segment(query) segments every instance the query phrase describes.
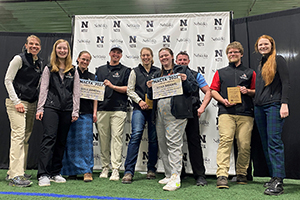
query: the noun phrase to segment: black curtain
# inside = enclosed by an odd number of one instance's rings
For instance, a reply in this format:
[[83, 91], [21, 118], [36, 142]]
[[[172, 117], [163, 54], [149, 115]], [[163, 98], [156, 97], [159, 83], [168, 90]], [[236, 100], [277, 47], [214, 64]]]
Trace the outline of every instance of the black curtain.
[[[256, 71], [257, 69], [260, 57], [260, 54], [254, 52], [254, 45], [258, 37], [264, 34], [269, 35], [274, 38], [276, 45], [277, 53], [281, 55], [286, 59], [289, 69], [291, 88], [289, 102], [289, 108], [290, 116], [286, 119], [283, 130], [282, 137], [285, 147], [285, 160], [286, 174], [287, 178], [300, 178], [300, 168], [298, 167], [300, 163], [300, 136], [298, 126], [298, 120], [300, 117], [300, 104], [299, 106], [300, 95], [299, 90], [300, 80], [298, 76], [300, 73], [300, 25], [300, 9], [293, 9], [285, 11], [256, 16], [238, 19], [233, 20], [233, 28], [234, 40], [240, 41], [245, 49], [245, 52], [243, 58], [243, 63]], [[268, 176], [268, 172], [259, 137], [257, 130], [254, 128], [252, 142], [252, 154], [254, 170], [254, 176]]]
[[[4, 84], [4, 79], [7, 68], [11, 59], [17, 54], [21, 53], [23, 47], [25, 43], [28, 36], [32, 34], [32, 33], [20, 33], [0, 32], [0, 64], [1, 62], [0, 78], [1, 82], [0, 87], [0, 123], [1, 127], [0, 136], [0, 168], [8, 168], [9, 162], [10, 133], [9, 120], [6, 111], [5, 104], [5, 100], [8, 96]], [[41, 39], [41, 51], [39, 55], [44, 59], [44, 64], [47, 64], [49, 62], [52, 49], [54, 42], [59, 39], [63, 39], [67, 40], [70, 44], [71, 38], [71, 34], [64, 34], [55, 33], [51, 34], [47, 33], [33, 33]], [[42, 137], [42, 127], [41, 122], [35, 120], [34, 129], [32, 135], [29, 141], [30, 145], [29, 144], [28, 169], [37, 168], [37, 162], [39, 151], [39, 147]]]

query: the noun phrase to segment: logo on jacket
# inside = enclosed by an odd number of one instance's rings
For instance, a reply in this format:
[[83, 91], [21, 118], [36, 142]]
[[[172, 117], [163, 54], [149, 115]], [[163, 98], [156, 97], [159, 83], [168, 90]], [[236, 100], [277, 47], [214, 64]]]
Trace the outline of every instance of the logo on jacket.
[[244, 74], [239, 77], [241, 78], [239, 79], [248, 80], [248, 78], [246, 74]]
[[69, 71], [68, 74], [64, 77], [69, 78], [73, 78], [73, 76]]
[[116, 78], [119, 78], [120, 76], [121, 75], [117, 72], [115, 72], [112, 76]]

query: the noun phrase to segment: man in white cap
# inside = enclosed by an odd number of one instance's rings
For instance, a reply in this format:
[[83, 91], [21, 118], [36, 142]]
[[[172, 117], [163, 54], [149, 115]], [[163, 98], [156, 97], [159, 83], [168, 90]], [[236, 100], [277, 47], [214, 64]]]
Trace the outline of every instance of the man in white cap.
[[123, 135], [123, 131], [126, 118], [127, 98], [127, 93], [126, 95], [128, 79], [131, 69], [121, 64], [120, 60], [122, 57], [122, 47], [116, 44], [111, 47], [109, 55], [111, 59], [110, 62], [96, 69], [96, 80], [104, 83], [106, 87], [105, 88], [104, 100], [98, 102], [97, 121], [97, 129], [99, 134], [100, 148], [100, 156], [102, 164], [102, 171], [99, 177], [102, 178], [108, 178], [109, 167], [110, 163], [112, 167], [112, 173], [109, 179], [115, 181], [119, 180], [119, 169], [122, 163], [121, 158], [122, 160]]

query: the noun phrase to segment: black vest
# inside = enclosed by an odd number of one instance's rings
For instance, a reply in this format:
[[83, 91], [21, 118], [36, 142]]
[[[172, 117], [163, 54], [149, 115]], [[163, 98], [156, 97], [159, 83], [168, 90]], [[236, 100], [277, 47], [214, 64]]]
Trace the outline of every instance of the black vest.
[[50, 75], [49, 85], [49, 89], [46, 102], [44, 107], [47, 107], [62, 111], [72, 111], [73, 109], [73, 90], [74, 82], [75, 68], [70, 69], [69, 71], [64, 74], [64, 80], [62, 80], [58, 72], [51, 72], [52, 67], [46, 66], [49, 67]]
[[[120, 86], [127, 86], [128, 82], [128, 79], [131, 69], [121, 64], [114, 66], [110, 66], [108, 61], [107, 64], [99, 67], [96, 71], [97, 80], [102, 82], [106, 79], [110, 81], [113, 85]], [[105, 87], [104, 101], [98, 101], [98, 111], [125, 111], [126, 113], [127, 105], [127, 98], [128, 98], [126, 93], [119, 93], [108, 87]]]
[[[192, 94], [192, 101], [193, 109], [196, 110], [199, 108], [201, 103], [200, 100], [199, 90], [198, 90]], [[189, 68], [189, 69], [193, 75], [196, 80], [197, 80], [198, 71], [197, 73], [196, 71]]]
[[[146, 82], [149, 80], [154, 78], [153, 74], [156, 72], [160, 71], [159, 67], [151, 66], [149, 73], [144, 68], [140, 63], [139, 66], [133, 69], [135, 71], [136, 77], [135, 91], [142, 100], [145, 101], [145, 94], [147, 94], [147, 87]], [[133, 106], [135, 110], [136, 109], [141, 110], [140, 106], [137, 103], [133, 102]]]
[[14, 79], [13, 83], [14, 89], [19, 99], [30, 102], [31, 103], [36, 101], [37, 100], [39, 91], [38, 90], [40, 78], [42, 71], [42, 66], [43, 66], [41, 58], [37, 58], [39, 59], [33, 63], [33, 59], [32, 54], [28, 53], [22, 53], [18, 55], [21, 57], [22, 61], [22, 66], [18, 71]]
[[[79, 113], [82, 114], [93, 114], [93, 100], [86, 99], [82, 99], [81, 97], [80, 102], [80, 109]], [[86, 70], [82, 73], [80, 69], [79, 68], [78, 66], [77, 70], [79, 74], [80, 79], [91, 80], [95, 80], [95, 75], [91, 73], [87, 70]]]

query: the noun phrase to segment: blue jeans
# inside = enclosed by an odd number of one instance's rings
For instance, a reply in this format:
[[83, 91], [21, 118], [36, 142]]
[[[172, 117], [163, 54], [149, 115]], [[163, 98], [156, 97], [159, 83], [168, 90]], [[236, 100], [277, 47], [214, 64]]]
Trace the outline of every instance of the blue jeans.
[[134, 175], [135, 167], [137, 160], [137, 159], [139, 148], [143, 133], [146, 122], [148, 122], [148, 160], [147, 167], [149, 172], [150, 170], [154, 172], [156, 171], [156, 167], [155, 166], [157, 162], [158, 156], [158, 145], [155, 125], [151, 119], [151, 110], [144, 111], [142, 110], [134, 110], [132, 116], [132, 122], [131, 120], [132, 127], [132, 131], [130, 141], [128, 145], [127, 155], [125, 163], [125, 170], [124, 174], [129, 173], [133, 175]]

